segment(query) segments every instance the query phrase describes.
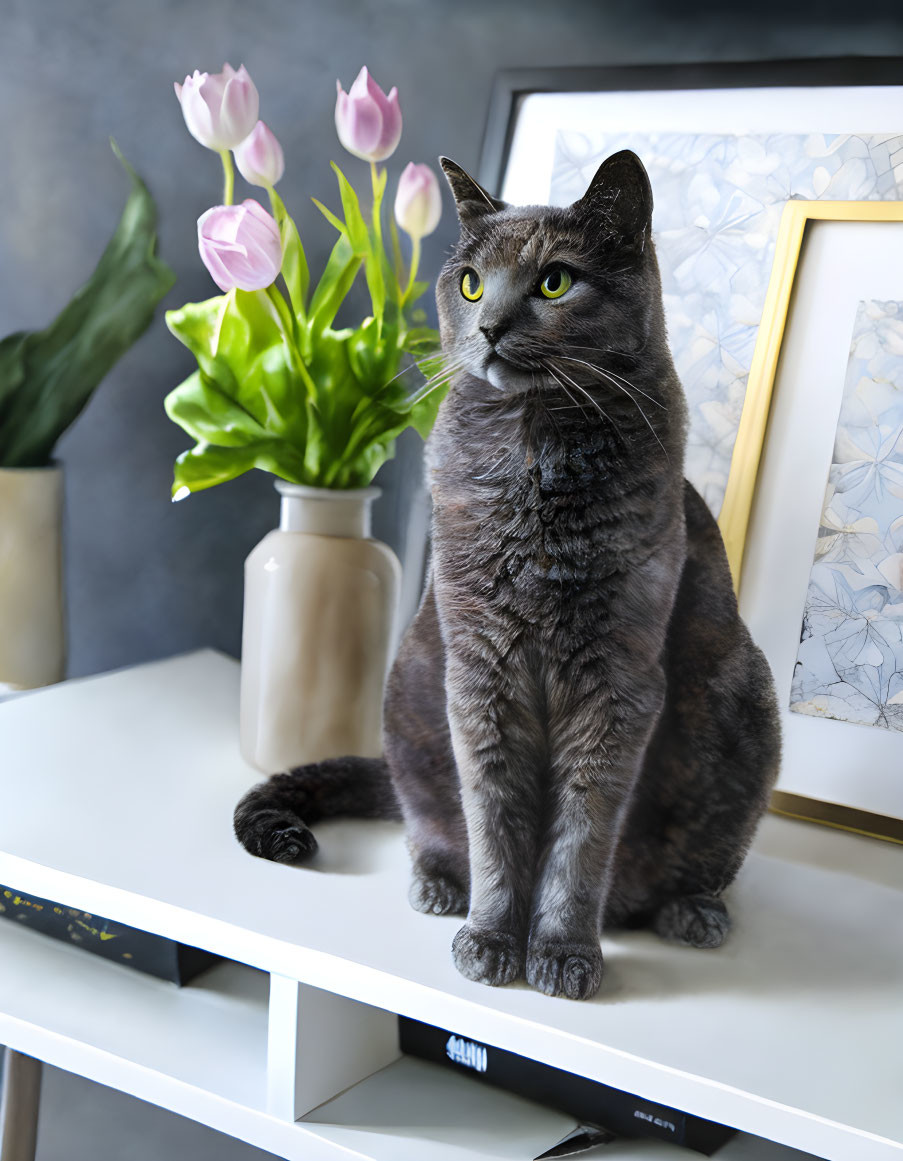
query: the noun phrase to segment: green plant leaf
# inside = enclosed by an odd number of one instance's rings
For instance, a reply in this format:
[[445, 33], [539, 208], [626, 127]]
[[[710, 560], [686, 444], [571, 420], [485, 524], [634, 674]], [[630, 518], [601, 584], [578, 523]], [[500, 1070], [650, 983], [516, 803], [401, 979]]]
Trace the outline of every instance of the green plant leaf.
[[333, 162], [332, 167], [337, 177], [349, 241], [356, 252], [364, 255], [364, 269], [374, 316], [381, 326], [385, 306], [386, 294], [382, 268], [385, 258], [376, 228], [386, 177], [378, 177], [374, 189], [374, 231], [369, 229], [360, 208], [358, 195], [339, 167]]
[[430, 287], [428, 281], [414, 281], [406, 302], [410, 305], [423, 295], [425, 291]]
[[341, 234], [347, 237], [348, 233], [345, 223], [316, 198], [311, 198], [313, 203], [323, 215], [330, 224]]
[[167, 327], [195, 356], [202, 370], [212, 377], [222, 379], [227, 386], [235, 386], [235, 376], [227, 361], [223, 359], [221, 367], [217, 355], [219, 331], [223, 315], [229, 304], [229, 295], [220, 295], [198, 303], [186, 303], [182, 307], [166, 311], [164, 316]]
[[6, 380], [0, 390], [0, 465], [19, 467], [47, 465], [59, 437], [81, 412], [101, 380], [150, 324], [156, 305], [174, 283], [174, 274], [154, 253], [156, 212], [150, 192], [113, 143], [113, 149], [131, 179], [132, 188], [118, 226], [90, 278], [46, 330], [8, 338], [0, 350], [0, 382], [13, 366], [15, 387]]
[[390, 232], [392, 251], [392, 272], [393, 276], [389, 281], [393, 301], [400, 302], [406, 282], [405, 266], [402, 255], [400, 241], [396, 221], [393, 213], [390, 217]]
[[310, 323], [313, 334], [320, 334], [331, 325], [355, 278], [363, 260], [363, 256], [355, 252], [347, 237], [343, 235], [337, 241], [315, 290], [310, 305]]
[[297, 366], [301, 359], [300, 353], [282, 328], [274, 305], [265, 291], [248, 292], [235, 289], [225, 295], [166, 312], [166, 322], [171, 332], [193, 352], [203, 373], [225, 393], [262, 423], [269, 422], [280, 432], [296, 429], [299, 410], [303, 413], [303, 400], [299, 398]]
[[304, 249], [294, 222], [278, 194], [272, 189], [270, 195], [271, 204], [280, 232], [283, 254], [281, 273], [288, 289], [292, 310], [301, 323], [306, 319], [306, 301], [310, 280], [309, 269]]
[[[228, 479], [255, 466], [276, 472], [297, 483], [308, 482], [304, 473], [305, 447], [316, 440], [316, 414], [300, 366], [300, 354], [280, 324], [280, 315], [266, 292], [234, 290], [225, 295], [167, 313], [167, 323], [174, 334], [195, 354], [200, 368], [168, 395], [164, 403], [168, 416], [196, 440], [201, 450], [181, 458], [182, 468], [177, 468], [174, 489], [195, 490], [193, 481], [213, 480], [217, 473]], [[236, 455], [212, 454], [211, 447]]]
[[180, 455], [176, 460], [172, 493], [174, 498], [187, 492], [197, 492], [230, 480], [254, 468], [264, 470], [292, 482], [303, 483], [303, 461], [296, 449], [287, 444], [268, 440], [238, 448], [227, 448], [201, 443]]
[[356, 253], [366, 256], [370, 247], [367, 226], [361, 211], [358, 196], [350, 183], [336, 164], [332, 161], [331, 166], [337, 177], [347, 231], [350, 242]]
[[199, 369], [167, 395], [164, 404], [167, 415], [197, 441], [229, 448], [245, 446], [271, 438], [263, 425]]
[[[365, 269], [374, 314], [381, 329], [385, 309], [387, 294], [387, 282], [390, 287], [393, 283], [389, 261], [384, 247], [381, 218], [383, 201], [387, 180], [387, 169], [374, 169], [372, 220], [372, 228], [369, 232], [370, 250]], [[397, 303], [399, 299], [396, 295], [393, 300]]]
[[347, 343], [349, 364], [364, 398], [371, 398], [392, 391], [400, 359], [397, 330], [398, 324], [396, 319], [386, 318], [381, 329], [376, 318], [368, 317], [348, 338]]
[[20, 388], [25, 378], [25, 349], [28, 336], [26, 332], [16, 332], [0, 341], [0, 417], [4, 408], [13, 397], [15, 392]]

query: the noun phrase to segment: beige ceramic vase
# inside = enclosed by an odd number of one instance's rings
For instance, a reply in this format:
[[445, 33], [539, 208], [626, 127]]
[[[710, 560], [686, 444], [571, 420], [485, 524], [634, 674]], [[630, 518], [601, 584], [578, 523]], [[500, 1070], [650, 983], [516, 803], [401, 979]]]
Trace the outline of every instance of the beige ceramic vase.
[[0, 693], [40, 687], [60, 681], [64, 675], [65, 659], [61, 533], [63, 496], [62, 471], [57, 465], [45, 468], [0, 468]]
[[396, 618], [401, 570], [397, 557], [386, 545], [370, 537], [370, 506], [381, 490], [374, 488], [338, 491], [275, 482], [282, 498], [280, 525], [259, 543], [246, 560], [241, 685], [241, 751], [246, 760], [267, 774], [304, 763], [341, 755], [380, 756], [382, 697]]

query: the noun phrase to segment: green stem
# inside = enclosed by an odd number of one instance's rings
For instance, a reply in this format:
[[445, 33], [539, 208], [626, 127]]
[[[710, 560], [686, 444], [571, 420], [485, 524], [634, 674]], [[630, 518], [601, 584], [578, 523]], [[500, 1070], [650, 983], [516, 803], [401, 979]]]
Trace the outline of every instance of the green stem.
[[220, 155], [222, 162], [224, 173], [224, 205], [233, 205], [234, 178], [234, 171], [231, 153], [229, 150], [221, 150]]
[[393, 260], [395, 279], [398, 288], [399, 296], [401, 293], [401, 285], [404, 271], [404, 267], [396, 222], [393, 214], [390, 218], [390, 231], [392, 244]]
[[420, 259], [421, 251], [421, 242], [420, 238], [416, 236], [412, 238], [412, 253], [408, 284], [402, 297], [402, 306], [405, 304], [412, 291], [416, 277]]
[[[370, 165], [371, 173], [371, 182], [373, 195], [372, 218], [373, 231], [376, 242], [376, 252], [372, 254], [372, 260], [376, 262], [381, 270], [385, 252], [383, 240], [381, 217], [382, 192], [380, 188], [379, 173], [376, 163], [371, 161]], [[382, 312], [378, 311], [377, 331], [380, 338], [382, 334]]]
[[303, 360], [300, 356], [295, 342], [293, 321], [291, 312], [283, 296], [273, 282], [265, 291], [275, 307], [278, 323], [289, 351], [290, 358], [296, 372], [304, 383], [311, 400], [316, 401], [317, 395], [316, 386]]
[[373, 192], [373, 201], [372, 218], [374, 233], [377, 239], [381, 252], [383, 249], [382, 233], [381, 224], [381, 196], [379, 192], [379, 177], [377, 163], [370, 161], [371, 176], [371, 180]]

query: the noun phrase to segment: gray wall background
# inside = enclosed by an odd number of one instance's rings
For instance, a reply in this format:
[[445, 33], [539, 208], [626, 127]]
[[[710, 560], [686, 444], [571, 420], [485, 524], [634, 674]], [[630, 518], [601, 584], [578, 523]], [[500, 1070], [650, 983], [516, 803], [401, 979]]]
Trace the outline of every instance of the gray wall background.
[[[384, 86], [398, 85], [406, 123], [402, 145], [390, 164], [393, 179], [408, 159], [433, 162], [440, 151], [475, 170], [493, 75], [500, 68], [903, 53], [903, 16], [899, 0], [874, 0], [868, 5], [785, 4], [764, 0], [744, 7], [709, 2], [536, 0], [321, 0], [4, 0], [0, 8], [0, 272], [0, 333], [42, 326], [88, 276], [117, 220], [128, 186], [106, 144], [111, 134], [148, 182], [160, 207], [159, 249], [179, 278], [164, 307], [216, 292], [196, 254], [195, 218], [220, 197], [219, 158], [195, 144], [185, 129], [171, 85], [196, 67], [216, 71], [225, 59], [247, 65], [261, 93], [261, 112], [284, 144], [288, 171], [279, 191], [297, 217], [314, 269], [320, 268], [334, 235], [307, 199], [337, 200], [328, 159], [339, 160], [353, 177], [366, 178], [364, 166], [343, 154], [332, 131], [336, 77], [347, 87], [364, 62]], [[108, 378], [58, 449], [66, 469], [71, 674], [84, 674], [207, 645], [239, 652], [243, 558], [278, 518], [270, 478], [257, 472], [176, 505], [168, 502], [172, 460], [189, 442], [162, 412], [162, 399], [193, 367], [191, 357], [165, 329], [161, 312], [151, 329]], [[419, 440], [411, 435], [378, 479], [386, 491], [377, 511], [376, 533], [401, 550], [419, 470]], [[443, 223], [425, 245], [425, 274], [433, 277], [456, 230], [448, 198]]]

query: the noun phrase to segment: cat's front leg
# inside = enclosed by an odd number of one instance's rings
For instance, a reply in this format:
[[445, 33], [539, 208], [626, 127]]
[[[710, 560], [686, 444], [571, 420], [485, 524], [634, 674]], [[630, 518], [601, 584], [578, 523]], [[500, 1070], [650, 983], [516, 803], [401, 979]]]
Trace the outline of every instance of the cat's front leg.
[[602, 982], [603, 962], [600, 945], [601, 919], [610, 882], [616, 846], [634, 783], [639, 775], [645, 750], [664, 700], [664, 678], [657, 666], [646, 671], [597, 681], [557, 704], [550, 721], [551, 768], [550, 783], [551, 816], [533, 901], [526, 970], [529, 985], [546, 994], [584, 1000], [594, 995]]
[[544, 743], [534, 699], [515, 663], [499, 664], [486, 659], [484, 650], [461, 649], [450, 653], [447, 674], [448, 712], [468, 834], [471, 892], [468, 919], [453, 941], [453, 956], [459, 971], [471, 980], [492, 985], [503, 985], [523, 975], [530, 902], [534, 883], [540, 812], [539, 792]]

